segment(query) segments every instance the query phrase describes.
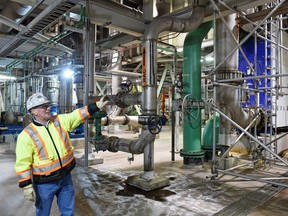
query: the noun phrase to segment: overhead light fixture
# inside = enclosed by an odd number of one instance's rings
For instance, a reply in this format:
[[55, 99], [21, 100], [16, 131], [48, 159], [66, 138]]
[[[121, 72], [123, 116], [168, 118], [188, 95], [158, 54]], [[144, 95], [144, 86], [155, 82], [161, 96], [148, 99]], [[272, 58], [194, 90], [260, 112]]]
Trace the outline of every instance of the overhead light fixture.
[[0, 80], [16, 80], [16, 77], [12, 76], [11, 76], [0, 74]]
[[64, 78], [67, 78], [68, 79], [73, 77], [74, 73], [74, 71], [69, 68], [65, 68], [67, 69], [64, 69], [63, 74]]

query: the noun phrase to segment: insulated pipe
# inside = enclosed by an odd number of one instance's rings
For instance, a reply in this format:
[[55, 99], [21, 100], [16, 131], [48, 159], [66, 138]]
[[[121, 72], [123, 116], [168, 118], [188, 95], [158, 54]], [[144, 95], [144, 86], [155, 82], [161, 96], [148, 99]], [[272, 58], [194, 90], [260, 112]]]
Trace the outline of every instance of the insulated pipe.
[[[232, 14], [224, 18], [227, 24], [228, 28], [224, 24], [221, 19], [216, 20], [216, 32], [217, 42], [216, 44], [217, 48], [216, 57], [216, 61], [217, 65], [235, 48], [237, 44], [236, 43], [232, 36], [227, 32], [231, 30], [237, 40], [239, 40], [238, 36], [239, 28], [237, 27], [236, 18], [236, 14]], [[238, 52], [234, 52], [219, 68], [219, 70], [238, 70]]]
[[[125, 16], [131, 17], [131, 18], [139, 20], [143, 20], [143, 13], [135, 9], [119, 3], [114, 1], [100, 0], [91, 0], [88, 2], [92, 5], [92, 9], [94, 4], [95, 5], [103, 8]], [[86, 0], [80, 0], [82, 1], [76, 0], [68, 0], [71, 2], [75, 2], [73, 3], [80, 4], [86, 6]]]
[[141, 126], [138, 122], [138, 116], [130, 116], [126, 115], [124, 116], [109, 116], [102, 118], [101, 119], [101, 124], [104, 125], [117, 124], [128, 125], [132, 126], [136, 128], [140, 128]]
[[88, 94], [91, 95], [93, 95], [95, 92], [95, 88], [94, 90], [95, 84], [94, 84], [95, 79], [93, 79], [95, 71], [95, 51], [96, 35], [96, 28], [97, 28], [95, 24], [91, 23], [90, 24], [90, 30], [85, 33], [91, 35], [87, 38], [86, 36], [86, 40], [88, 39], [90, 40], [85, 42], [88, 43], [89, 43], [89, 52], [90, 52], [88, 64], [89, 70], [89, 90]]
[[[204, 18], [206, 2], [205, 0], [200, 2], [196, 0], [194, 2], [192, 15], [188, 18], [163, 17], [153, 20], [147, 27], [144, 34], [143, 49], [143, 72], [142, 70], [143, 76], [142, 81], [143, 85], [142, 104], [142, 111], [143, 115], [152, 115], [157, 113], [157, 60], [156, 62], [157, 54], [157, 39], [159, 34], [164, 31], [187, 32], [191, 31], [199, 26]], [[126, 139], [117, 139], [108, 147], [113, 147], [125, 152], [138, 153], [147, 153], [150, 155], [144, 155], [144, 171], [147, 172], [155, 170], [153, 166], [154, 158], [153, 151], [155, 136], [150, 133], [147, 126], [143, 125], [139, 139], [133, 141]], [[148, 157], [150, 161], [145, 161]]]
[[[236, 122], [244, 128], [248, 126], [251, 120], [252, 114], [247, 112], [241, 107], [240, 102], [238, 95], [238, 90], [235, 88], [230, 88], [223, 86], [219, 86], [216, 91], [217, 97], [217, 102], [221, 110], [230, 118]], [[217, 41], [216, 45], [217, 47], [215, 56], [215, 60], [217, 65], [221, 63], [226, 57], [229, 54], [234, 50], [237, 45], [234, 38], [226, 31], [232, 31], [236, 39], [238, 39], [238, 30], [236, 20], [236, 14], [232, 14], [224, 18], [227, 23], [229, 30], [220, 19], [216, 21], [216, 35]], [[229, 75], [238, 70], [238, 52], [236, 51], [218, 68], [217, 73], [218, 74], [220, 73]], [[232, 127], [231, 123], [224, 118], [220, 116], [220, 125], [219, 144], [230, 145], [231, 141], [231, 131]]]
[[[110, 99], [108, 100], [113, 102], [111, 103], [118, 105], [118, 107], [121, 103], [124, 107], [126, 106], [133, 105], [137, 105], [141, 104], [142, 100], [142, 95], [141, 93], [125, 94], [118, 93], [117, 95], [108, 95], [106, 96]], [[92, 103], [99, 100], [102, 96], [89, 96], [89, 103]]]
[[[206, 1], [202, 1], [200, 2], [195, 0], [194, 2], [192, 15], [188, 18], [165, 17], [161, 17], [152, 21], [147, 27], [144, 33], [143, 40], [143, 63], [142, 72], [143, 76], [142, 80], [143, 90], [142, 111], [143, 115], [150, 115], [157, 114], [157, 60], [156, 62], [157, 54], [157, 39], [160, 33], [165, 31], [184, 32], [188, 32], [198, 27], [201, 23], [205, 15], [205, 11]], [[144, 171], [152, 173], [154, 169], [154, 142], [155, 138], [151, 139], [149, 145], [146, 146], [144, 150]], [[147, 133], [147, 127], [143, 127], [141, 133]]]
[[142, 94], [140, 93], [135, 93], [131, 94], [127, 94], [123, 96], [123, 102], [127, 105], [137, 105], [141, 104], [142, 98]]
[[[155, 139], [155, 135], [153, 135], [147, 130], [147, 126], [143, 126], [142, 129], [142, 131], [138, 139], [132, 139], [120, 138], [122, 139], [117, 138], [110, 142], [109, 149], [111, 151], [121, 151], [130, 153], [135, 154], [142, 154], [147, 146], [152, 143], [153, 144]], [[151, 167], [151, 170], [148, 171], [153, 171], [153, 163], [151, 164], [145, 164]], [[150, 159], [152, 160], [151, 163], [153, 160], [153, 158]], [[113, 137], [110, 138], [113, 139]]]
[[184, 43], [183, 52], [184, 56], [183, 69], [183, 82], [184, 84], [182, 96], [190, 98], [190, 102], [191, 100], [196, 103], [190, 108], [186, 108], [187, 112], [184, 112], [183, 135], [183, 148], [180, 153], [184, 160], [184, 164], [201, 164], [204, 156], [204, 152], [201, 148], [201, 109], [199, 103], [201, 100], [201, 65], [200, 61], [201, 55], [201, 45], [204, 38], [212, 27], [213, 22], [209, 22], [201, 24], [196, 30], [189, 33], [186, 37]]
[[150, 23], [148, 25], [145, 31], [143, 36], [144, 40], [144, 42], [148, 40], [157, 40], [158, 36], [161, 32], [168, 31], [178, 32], [182, 33], [189, 32], [196, 28], [201, 24], [203, 19], [204, 19], [205, 14], [206, 0], [201, 1], [197, 0], [193, 0], [193, 11], [190, 17], [186, 18], [168, 17], [158, 17], [160, 18], [154, 20]]

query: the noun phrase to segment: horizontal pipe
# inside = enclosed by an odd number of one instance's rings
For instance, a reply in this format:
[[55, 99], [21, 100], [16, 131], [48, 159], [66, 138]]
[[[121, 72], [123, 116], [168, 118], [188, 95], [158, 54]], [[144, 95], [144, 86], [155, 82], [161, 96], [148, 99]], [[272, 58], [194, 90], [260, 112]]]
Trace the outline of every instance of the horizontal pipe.
[[101, 119], [101, 124], [103, 125], [120, 124], [124, 125], [128, 125], [132, 126], [136, 128], [140, 128], [141, 126], [138, 122], [139, 117], [137, 116], [130, 116], [126, 115], [124, 116], [109, 116], [102, 118]]
[[[93, 4], [94, 5], [101, 7], [119, 14], [122, 15], [130, 17], [134, 19], [141, 20], [139, 21], [143, 20], [143, 13], [140, 11], [135, 9], [119, 3], [114, 1], [108, 0], [90, 0], [89, 2], [93, 8]], [[76, 0], [68, 0], [71, 2], [77, 3], [82, 5], [85, 6], [87, 1], [85, 0], [80, 0], [82, 1]]]
[[141, 104], [142, 100], [142, 94], [141, 92], [139, 93], [127, 94], [123, 96], [123, 102], [127, 105], [137, 105]]
[[119, 75], [131, 77], [140, 77], [143, 75], [139, 73], [128, 72], [130, 71], [118, 70], [108, 70], [106, 71], [101, 71], [101, 73], [103, 73], [111, 75], [111, 74], [114, 75]]
[[140, 154], [144, 153], [144, 150], [147, 145], [153, 143], [155, 139], [155, 135], [151, 134], [147, 128], [147, 126], [143, 126], [142, 131], [138, 139], [129, 139], [114, 137], [112, 138], [108, 145], [110, 145], [109, 146], [108, 150], [114, 152], [121, 151], [134, 154]]

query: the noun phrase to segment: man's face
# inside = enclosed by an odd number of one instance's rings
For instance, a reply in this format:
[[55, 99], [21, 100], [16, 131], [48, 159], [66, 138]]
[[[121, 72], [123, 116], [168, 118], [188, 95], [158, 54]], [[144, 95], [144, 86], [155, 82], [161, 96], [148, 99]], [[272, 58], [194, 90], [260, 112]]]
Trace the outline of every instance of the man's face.
[[45, 122], [51, 118], [50, 109], [50, 104], [44, 104], [33, 108], [31, 111], [31, 112], [36, 119], [37, 120], [41, 122]]

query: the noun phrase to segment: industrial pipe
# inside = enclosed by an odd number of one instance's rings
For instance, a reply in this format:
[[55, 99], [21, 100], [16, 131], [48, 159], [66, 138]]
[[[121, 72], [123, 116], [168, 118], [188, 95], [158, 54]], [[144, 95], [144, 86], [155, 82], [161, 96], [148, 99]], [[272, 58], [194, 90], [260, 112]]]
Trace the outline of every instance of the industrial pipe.
[[[221, 20], [216, 20], [216, 35], [217, 41], [216, 45], [217, 47], [215, 56], [215, 60], [218, 66], [223, 60], [223, 59], [227, 58], [223, 64], [218, 67], [217, 73], [218, 79], [234, 78], [240, 75], [240, 72], [238, 72], [238, 51], [234, 52], [228, 59], [226, 56], [233, 51], [233, 50], [237, 45], [235, 38], [238, 40], [238, 28], [236, 22], [236, 14], [233, 14], [226, 17], [225, 18], [227, 25], [226, 27]], [[229, 88], [225, 86], [218, 86], [216, 91], [217, 97], [217, 102], [221, 110], [230, 118], [234, 121], [238, 123], [242, 127], [247, 127], [253, 117], [253, 113], [250, 111], [248, 112], [242, 108], [240, 102], [237, 88]], [[220, 125], [219, 144], [228, 145], [228, 147], [231, 143], [231, 136], [232, 124], [224, 118], [220, 116]], [[227, 34], [227, 31], [230, 31], [234, 34]], [[234, 81], [234, 85], [238, 85], [238, 83]]]
[[124, 116], [108, 116], [104, 118], [101, 119], [101, 125], [105, 125], [116, 124], [128, 125], [132, 126], [136, 128], [140, 128], [141, 126], [138, 122], [138, 116], [130, 116], [126, 115]]
[[184, 56], [183, 69], [183, 81], [184, 85], [182, 95], [185, 99], [187, 95], [190, 99], [193, 105], [189, 108], [185, 108], [187, 112], [184, 112], [183, 135], [183, 148], [180, 153], [184, 160], [184, 164], [201, 164], [204, 156], [204, 152], [201, 147], [201, 109], [200, 104], [201, 100], [201, 65], [200, 61], [201, 55], [201, 45], [204, 38], [212, 27], [213, 22], [208, 22], [201, 25], [195, 30], [189, 33], [186, 37], [184, 43], [183, 52]]
[[[187, 32], [191, 31], [196, 28], [201, 24], [205, 14], [206, 1], [199, 1], [195, 0], [193, 6], [193, 12], [189, 18], [161, 17], [154, 20], [148, 24], [143, 37], [143, 52], [142, 75], [143, 73], [142, 82], [143, 89], [142, 98], [142, 114], [148, 116], [157, 114], [157, 60], [156, 62], [157, 54], [157, 39], [159, 34], [164, 31]], [[155, 136], [149, 132], [147, 125], [143, 125], [140, 136], [137, 141], [133, 141], [126, 139], [119, 139], [111, 143], [111, 147], [125, 152], [144, 153], [144, 171], [149, 173], [153, 178], [154, 162], [154, 144]]]

